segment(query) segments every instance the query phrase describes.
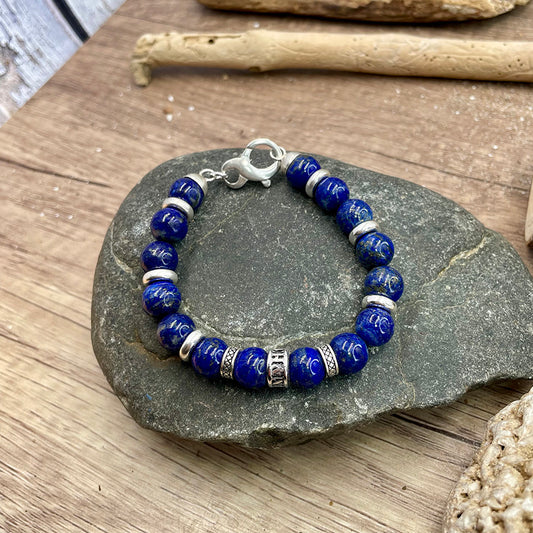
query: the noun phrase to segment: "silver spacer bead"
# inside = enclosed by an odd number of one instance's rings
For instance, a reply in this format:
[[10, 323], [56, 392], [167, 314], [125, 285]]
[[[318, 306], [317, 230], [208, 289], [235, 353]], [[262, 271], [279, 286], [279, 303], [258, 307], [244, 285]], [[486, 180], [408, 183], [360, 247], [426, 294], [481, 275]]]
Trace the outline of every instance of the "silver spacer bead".
[[190, 359], [190, 355], [194, 348], [201, 340], [205, 338], [204, 334], [199, 330], [195, 330], [187, 336], [180, 349], [179, 354], [180, 359], [185, 362]]
[[358, 239], [362, 236], [366, 234], [377, 230], [378, 227], [376, 221], [372, 220], [362, 222], [353, 228], [349, 235], [349, 242], [353, 245], [355, 245]]
[[326, 370], [327, 377], [331, 377], [336, 376], [339, 372], [338, 362], [335, 354], [332, 348], [328, 343], [317, 348], [323, 360]]
[[201, 175], [197, 173], [192, 173], [185, 176], [184, 177], [184, 178], [188, 178], [196, 182], [200, 187], [205, 195], [207, 195], [208, 188], [208, 184], [206, 178]]
[[288, 169], [296, 158], [297, 157], [302, 154], [295, 152], [287, 152], [282, 159], [280, 168], [282, 173], [286, 174]]
[[383, 308], [387, 310], [391, 313], [395, 313], [397, 307], [395, 302], [391, 299], [385, 296], [381, 295], [368, 295], [363, 298], [362, 303], [362, 309], [371, 306], [377, 306]]
[[319, 169], [312, 174], [309, 178], [306, 184], [305, 189], [306, 194], [313, 199], [315, 189], [318, 184], [324, 177], [329, 176], [329, 171], [325, 169]]
[[287, 388], [289, 385], [289, 375], [288, 368], [289, 362], [288, 351], [281, 349], [277, 349], [268, 351], [267, 362], [267, 383], [270, 388]]
[[174, 270], [166, 269], [154, 269], [146, 272], [143, 276], [142, 281], [145, 286], [155, 281], [170, 281], [176, 284], [178, 280], [177, 274]]
[[220, 374], [222, 378], [233, 379], [234, 364], [237, 356], [240, 351], [237, 347], [228, 347], [225, 351], [222, 357], [220, 369]]
[[190, 204], [184, 200], [180, 198], [172, 197], [168, 197], [163, 201], [162, 206], [164, 208], [170, 207], [178, 210], [186, 215], [188, 223], [192, 221], [194, 216], [194, 211]]

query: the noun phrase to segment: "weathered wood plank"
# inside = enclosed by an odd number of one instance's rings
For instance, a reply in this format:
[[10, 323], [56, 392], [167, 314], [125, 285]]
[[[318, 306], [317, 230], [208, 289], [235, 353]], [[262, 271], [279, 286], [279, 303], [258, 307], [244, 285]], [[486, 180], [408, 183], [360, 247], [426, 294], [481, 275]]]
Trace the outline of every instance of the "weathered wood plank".
[[[138, 428], [112, 393], [93, 356], [89, 335], [92, 274], [105, 231], [122, 199], [145, 172], [166, 159], [190, 151], [241, 145], [255, 136], [269, 136], [290, 148], [311, 150], [420, 183], [453, 198], [512, 241], [531, 270], [533, 255], [521, 245], [527, 191], [532, 171], [531, 90], [530, 86], [429, 80], [388, 79], [375, 76], [306, 72], [281, 72], [262, 75], [206, 70], [182, 69], [163, 71], [145, 91], [132, 86], [127, 59], [139, 34], [177, 29], [188, 31], [241, 30], [260, 20], [262, 27], [318, 30], [319, 21], [218, 13], [201, 8], [194, 0], [167, 0], [152, 4], [130, 0], [22, 110], [0, 130], [0, 318], [0, 529], [15, 533], [38, 531], [151, 531], [170, 532], [301, 531], [437, 533], [447, 496], [476, 449], [488, 418], [531, 386], [527, 381], [500, 384], [471, 392], [451, 406], [391, 415], [350, 434], [282, 450], [261, 451], [184, 441]], [[533, 40], [533, 9], [530, 5], [519, 17], [502, 19], [502, 26], [486, 27], [487, 35], [514, 33]], [[335, 28], [352, 32], [354, 24], [339, 24]], [[167, 122], [163, 109], [173, 109], [173, 121]], [[478, 35], [468, 24], [461, 31]], [[357, 31], [376, 31], [361, 24]]]
[[[19, 108], [70, 58], [82, 43], [76, 35], [55, 5], [51, 0], [34, 0], [28, 1], [0, 0], [0, 125], [4, 122]], [[94, 2], [86, 2], [82, 0], [71, 0], [67, 2], [83, 27], [91, 36], [124, 0], [101, 0]]]
[[65, 0], [78, 20], [90, 35], [94, 34], [98, 29], [112, 14], [116, 10], [124, 3], [124, 0], [93, 0], [89, 1], [85, 0]]
[[2, 64], [0, 75], [0, 124], [6, 120], [15, 110], [23, 105], [77, 49], [81, 43], [53, 5], [45, 0], [37, 0], [31, 3], [12, 0], [0, 0], [0, 60]]

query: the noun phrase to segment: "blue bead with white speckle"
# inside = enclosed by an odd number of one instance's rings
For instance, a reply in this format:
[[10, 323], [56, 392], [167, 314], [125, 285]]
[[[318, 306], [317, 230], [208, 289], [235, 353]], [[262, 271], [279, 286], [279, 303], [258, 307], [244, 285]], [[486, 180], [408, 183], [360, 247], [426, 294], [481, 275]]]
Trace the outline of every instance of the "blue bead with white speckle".
[[190, 178], [185, 177], [177, 180], [174, 183], [171, 187], [169, 192], [169, 196], [179, 198], [187, 202], [196, 212], [203, 201], [204, 195], [203, 191], [199, 185], [195, 181]]
[[148, 271], [156, 269], [165, 269], [176, 270], [178, 263], [178, 254], [172, 245], [163, 241], [154, 241], [146, 246], [141, 255], [141, 265], [144, 271]]
[[355, 249], [355, 253], [358, 260], [365, 268], [370, 269], [375, 267], [388, 265], [394, 256], [394, 246], [390, 238], [385, 234], [377, 232], [373, 232], [362, 236], [357, 242]]
[[360, 371], [366, 365], [368, 358], [368, 350], [366, 344], [359, 336], [352, 333], [343, 333], [333, 338], [330, 344], [336, 356], [339, 368], [339, 374], [345, 375], [350, 374]]
[[267, 379], [266, 374], [267, 353], [264, 349], [256, 347], [251, 347], [242, 350], [238, 354], [234, 364], [234, 378], [238, 383], [247, 388], [258, 389], [266, 386]]
[[289, 376], [291, 385], [303, 388], [311, 388], [320, 384], [323, 380], [326, 374], [325, 366], [319, 351], [313, 348], [299, 348], [290, 354], [289, 359]]
[[337, 212], [336, 219], [337, 223], [343, 232], [348, 235], [354, 228], [356, 226], [362, 222], [372, 220], [373, 214], [369, 205], [364, 201], [357, 199], [348, 199], [340, 206]]
[[307, 182], [312, 174], [321, 168], [321, 167], [317, 160], [311, 156], [299, 155], [294, 160], [288, 168], [286, 174], [288, 182], [295, 188], [299, 190], [304, 190]]
[[151, 227], [152, 233], [156, 239], [174, 242], [178, 242], [184, 239], [188, 230], [188, 225], [186, 216], [177, 209], [169, 208], [163, 208], [154, 214], [151, 223]]
[[362, 310], [357, 317], [356, 321], [355, 330], [356, 334], [363, 339], [367, 346], [379, 346], [385, 344], [392, 338], [394, 331], [394, 321], [390, 313], [385, 309], [377, 307], [369, 307]]
[[205, 338], [193, 349], [190, 360], [193, 367], [198, 374], [211, 378], [217, 378], [220, 374], [220, 367], [223, 355], [228, 345], [222, 340], [218, 338]]
[[160, 321], [157, 332], [161, 345], [172, 352], [178, 352], [183, 344], [187, 336], [195, 330], [195, 325], [192, 319], [186, 315], [176, 313], [167, 316]]
[[181, 302], [181, 295], [178, 289], [172, 282], [166, 281], [158, 281], [147, 286], [143, 292], [142, 298], [144, 310], [153, 317], [161, 317], [169, 314], [176, 313], [179, 309]]
[[344, 181], [335, 177], [326, 177], [320, 181], [316, 187], [314, 195], [317, 203], [322, 209], [328, 213], [335, 213], [339, 208], [349, 197], [350, 193], [348, 187]]
[[402, 277], [398, 271], [389, 266], [380, 266], [370, 270], [365, 279], [363, 291], [365, 295], [379, 295], [386, 296], [396, 302], [403, 295], [404, 285]]

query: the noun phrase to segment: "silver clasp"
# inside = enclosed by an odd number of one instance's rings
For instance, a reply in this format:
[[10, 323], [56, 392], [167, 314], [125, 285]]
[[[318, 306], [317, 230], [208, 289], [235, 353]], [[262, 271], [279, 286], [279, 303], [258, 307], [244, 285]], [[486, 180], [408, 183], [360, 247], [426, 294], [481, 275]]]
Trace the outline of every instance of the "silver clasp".
[[[256, 181], [261, 182], [264, 187], [269, 187], [271, 183], [270, 179], [277, 173], [281, 165], [281, 161], [286, 153], [285, 149], [279, 146], [274, 142], [265, 138], [260, 138], [250, 142], [240, 156], [231, 159], [225, 162], [222, 166], [222, 172], [226, 174], [224, 181], [231, 189], [238, 189], [244, 186], [247, 181]], [[267, 146], [271, 148], [270, 157], [276, 161], [266, 168], [259, 168], [254, 166], [251, 161], [251, 156], [253, 149], [259, 146]], [[236, 170], [239, 174], [236, 181], [230, 181], [227, 175], [227, 171]]]

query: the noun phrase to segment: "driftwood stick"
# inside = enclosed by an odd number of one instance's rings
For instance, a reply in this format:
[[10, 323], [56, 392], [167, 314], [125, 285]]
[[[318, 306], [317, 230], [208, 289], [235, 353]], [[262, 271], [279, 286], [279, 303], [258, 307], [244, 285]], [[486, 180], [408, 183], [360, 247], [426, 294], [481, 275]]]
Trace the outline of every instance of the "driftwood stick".
[[527, 213], [526, 217], [525, 232], [525, 238], [527, 245], [533, 247], [533, 183], [532, 183], [530, 192], [529, 197]]
[[400, 76], [414, 76], [523, 82], [533, 82], [533, 42], [472, 40], [416, 37], [412, 35], [392, 33], [380, 34], [296, 33], [261, 30], [252, 30], [241, 34], [188, 34], [172, 33], [143, 35], [137, 42], [132, 58], [131, 67], [135, 81], [138, 85], [145, 86], [151, 82], [151, 72], [154, 67], [171, 65], [182, 66], [216, 67], [230, 69], [244, 69], [257, 72], [278, 69], [312, 68]]

